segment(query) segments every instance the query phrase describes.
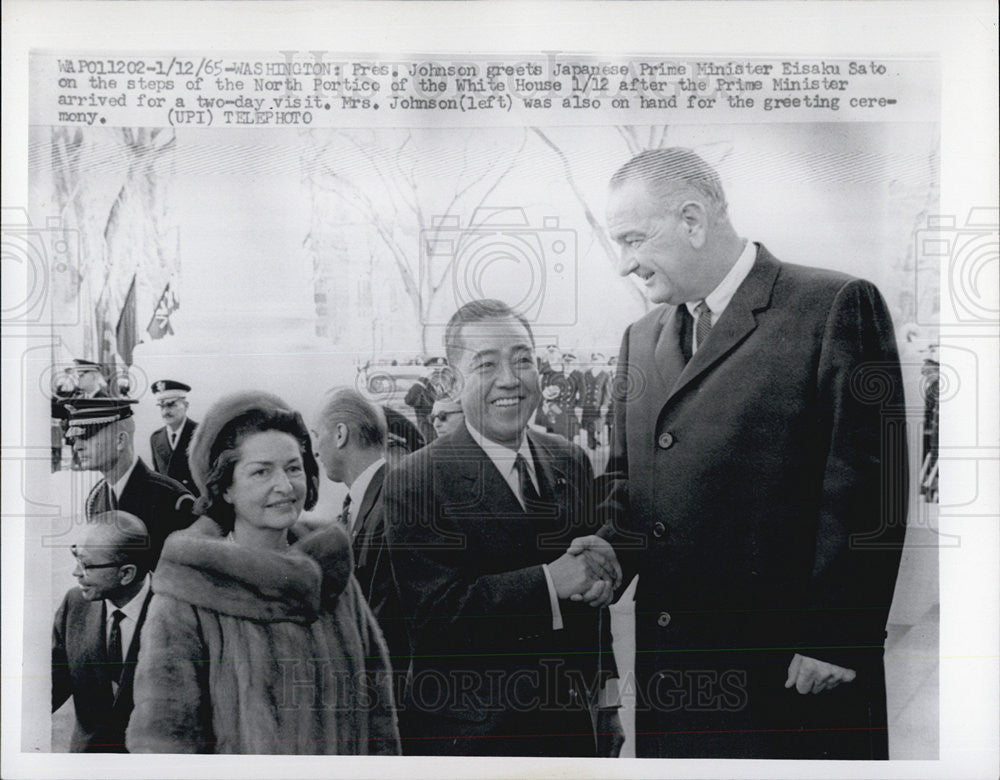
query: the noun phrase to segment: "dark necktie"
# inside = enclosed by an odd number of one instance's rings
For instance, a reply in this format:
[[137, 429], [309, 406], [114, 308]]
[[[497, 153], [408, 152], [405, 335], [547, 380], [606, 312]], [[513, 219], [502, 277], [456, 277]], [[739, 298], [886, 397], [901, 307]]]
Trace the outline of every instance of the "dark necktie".
[[693, 319], [686, 305], [682, 304], [677, 308], [678, 326], [678, 334], [682, 355], [685, 363], [691, 359], [692, 355], [692, 341]]
[[712, 313], [705, 301], [701, 301], [696, 307], [695, 312], [698, 316], [695, 329], [695, 349], [700, 349], [704, 342], [707, 338], [712, 327]]
[[344, 499], [342, 507], [342, 512], [340, 516], [340, 521], [347, 530], [350, 531], [350, 514], [351, 496], [349, 492]]
[[540, 501], [540, 497], [534, 486], [529, 473], [526, 459], [518, 452], [515, 461], [515, 469], [517, 470], [519, 479], [519, 487], [522, 501], [526, 508], [530, 510], [533, 505], [537, 505]]
[[125, 613], [117, 609], [112, 612], [112, 624], [108, 640], [108, 667], [109, 675], [113, 681], [117, 683], [120, 680], [123, 669], [123, 654], [121, 628], [121, 621], [125, 617]]
[[111, 511], [116, 508], [116, 499], [109, 483], [105, 479], [101, 479], [94, 487], [88, 499], [88, 519], [92, 519], [96, 515]]

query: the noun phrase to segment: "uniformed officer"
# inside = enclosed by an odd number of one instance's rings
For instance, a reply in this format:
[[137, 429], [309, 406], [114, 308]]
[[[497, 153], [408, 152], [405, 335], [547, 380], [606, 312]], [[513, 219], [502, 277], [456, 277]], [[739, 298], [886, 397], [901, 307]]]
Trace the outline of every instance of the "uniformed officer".
[[587, 431], [587, 447], [592, 450], [596, 448], [598, 441], [598, 435], [602, 430], [603, 426], [602, 419], [606, 413], [611, 394], [610, 389], [611, 381], [610, 376], [604, 369], [604, 357], [601, 353], [593, 352], [591, 356], [591, 362], [586, 372], [582, 373], [581, 384], [582, 427]]
[[82, 359], [74, 359], [74, 365], [66, 371], [75, 381], [77, 389], [72, 395], [76, 398], [96, 398], [109, 397], [107, 380], [102, 370], [101, 364]]
[[187, 417], [188, 402], [187, 395], [191, 390], [190, 386], [180, 381], [164, 379], [153, 383], [152, 390], [165, 426], [153, 432], [150, 438], [150, 445], [155, 470], [178, 481], [194, 495], [198, 494], [188, 463], [188, 447], [198, 423]]
[[102, 476], [87, 497], [84, 509], [88, 521], [101, 513], [117, 510], [129, 512], [144, 522], [149, 532], [151, 561], [155, 564], [165, 539], [171, 532], [189, 526], [195, 519], [193, 512], [194, 498], [181, 484], [170, 478], [151, 471], [135, 453], [134, 440], [133, 399], [113, 398], [91, 398], [64, 401], [68, 423], [66, 437], [77, 459], [80, 469], [98, 471]]

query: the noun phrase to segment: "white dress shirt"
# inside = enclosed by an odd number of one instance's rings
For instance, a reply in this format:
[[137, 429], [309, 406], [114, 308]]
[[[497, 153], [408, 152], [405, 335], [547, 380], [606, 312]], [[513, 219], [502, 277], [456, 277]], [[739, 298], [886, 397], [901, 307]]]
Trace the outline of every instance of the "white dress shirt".
[[355, 532], [355, 521], [367, 490], [375, 474], [386, 462], [384, 457], [380, 457], [366, 468], [354, 481], [349, 490], [351, 500], [348, 509], [348, 515], [347, 519], [349, 532], [353, 539]]
[[[526, 434], [522, 434], [521, 445], [516, 451], [488, 439], [475, 429], [466, 416], [465, 422], [467, 429], [474, 440], [484, 451], [510, 487], [522, 508], [527, 508], [520, 489], [520, 479], [515, 465], [518, 454], [523, 456], [526, 464], [528, 473], [536, 492], [540, 494], [539, 483], [535, 466]], [[541, 564], [546, 582], [553, 619], [552, 624], [553, 630], [561, 630], [564, 626], [557, 593], [547, 564]]]
[[[757, 243], [747, 240], [742, 251], [737, 260], [726, 275], [713, 291], [706, 296], [704, 300], [712, 315], [712, 325], [716, 324], [738, 289], [749, 274], [755, 262], [757, 251]], [[699, 316], [695, 310], [702, 301], [690, 301], [685, 304], [694, 321], [691, 336], [692, 356], [697, 348], [694, 337]]]
[[172, 451], [175, 449], [187, 418], [183, 418], [175, 430], [169, 426], [166, 426], [166, 431], [168, 439], [168, 443]]
[[[113, 622], [113, 614], [116, 609], [125, 614], [120, 623], [120, 629], [122, 653], [122, 661], [126, 659], [142, 608], [150, 588], [150, 577], [148, 573], [144, 577], [143, 584], [138, 593], [125, 605], [117, 608], [110, 600], [105, 600], [105, 609], [106, 617], [105, 632], [106, 648], [110, 643], [110, 638]], [[113, 683], [117, 686], [117, 682]]]

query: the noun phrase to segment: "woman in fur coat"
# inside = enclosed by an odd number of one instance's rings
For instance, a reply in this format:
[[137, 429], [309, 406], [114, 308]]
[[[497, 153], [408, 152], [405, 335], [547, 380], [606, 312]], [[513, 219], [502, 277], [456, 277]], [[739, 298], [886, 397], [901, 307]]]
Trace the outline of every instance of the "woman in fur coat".
[[387, 651], [379, 629], [353, 576], [350, 543], [336, 524], [294, 542], [289, 533], [302, 511], [317, 503], [319, 470], [303, 419], [277, 397], [262, 393], [242, 393], [219, 400], [198, 428], [188, 454], [192, 472], [201, 492], [199, 521], [168, 538], [155, 574], [135, 678], [134, 709], [125, 738], [130, 752], [282, 754], [399, 754], [399, 744]]

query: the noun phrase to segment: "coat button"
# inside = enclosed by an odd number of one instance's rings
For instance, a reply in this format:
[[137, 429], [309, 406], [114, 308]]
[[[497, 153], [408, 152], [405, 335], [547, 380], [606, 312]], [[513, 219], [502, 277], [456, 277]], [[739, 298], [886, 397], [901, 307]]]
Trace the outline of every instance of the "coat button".
[[671, 615], [667, 612], [661, 612], [658, 617], [657, 622], [660, 627], [666, 627], [670, 624], [671, 620]]
[[672, 446], [674, 442], [674, 438], [672, 434], [668, 432], [663, 432], [658, 438], [658, 446], [662, 449], [668, 449]]
[[660, 538], [665, 534], [666, 529], [665, 525], [661, 522], [656, 522], [654, 525], [652, 530], [654, 537]]

